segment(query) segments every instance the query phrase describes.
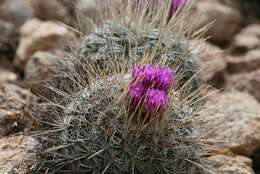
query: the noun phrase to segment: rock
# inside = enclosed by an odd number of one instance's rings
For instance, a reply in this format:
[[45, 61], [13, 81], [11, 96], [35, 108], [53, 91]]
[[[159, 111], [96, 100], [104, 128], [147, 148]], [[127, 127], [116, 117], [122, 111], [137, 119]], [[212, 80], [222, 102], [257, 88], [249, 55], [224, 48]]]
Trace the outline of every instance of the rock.
[[235, 9], [231, 8], [232, 7], [225, 6], [215, 1], [201, 1], [197, 3], [196, 8], [196, 13], [197, 13], [201, 14], [200, 18], [198, 18], [199, 23], [199, 27], [205, 26], [206, 25], [214, 21], [215, 21], [213, 25], [210, 28], [207, 33], [211, 38], [211, 40], [218, 43], [220, 42], [229, 41], [240, 28], [240, 26], [242, 22], [242, 18], [240, 12]]
[[[201, 50], [206, 53], [200, 57], [200, 59], [203, 63], [203, 70], [201, 74], [203, 80], [207, 82], [213, 86], [218, 88], [222, 88], [225, 82], [225, 75], [224, 75], [227, 64], [226, 60], [225, 59], [225, 55], [224, 51], [219, 48], [220, 47], [214, 46], [214, 45], [207, 42], [205, 42], [201, 44]], [[196, 43], [197, 42], [193, 43], [196, 44]]]
[[40, 51], [48, 51], [57, 49], [57, 42], [60, 41], [68, 41], [72, 40], [73, 34], [73, 33], [66, 28], [66, 27], [50, 21], [44, 22], [41, 21], [37, 19], [32, 19], [27, 22], [22, 26], [20, 30], [21, 36], [21, 40], [16, 53], [17, 57], [14, 64], [23, 70], [29, 58], [29, 56], [32, 56], [35, 52]]
[[250, 25], [244, 29], [238, 34], [235, 36], [233, 44], [232, 49], [233, 54], [243, 54], [249, 51], [250, 50], [260, 48], [260, 25], [258, 24], [254, 24]]
[[251, 96], [247, 94], [236, 91], [232, 91], [216, 95], [210, 98], [205, 105], [208, 109], [203, 113], [214, 118], [214, 122], [209, 122], [207, 126], [212, 127], [212, 137], [216, 137], [222, 141], [225, 145], [227, 149], [237, 154], [248, 156], [253, 155], [256, 150], [260, 147], [260, 104]]
[[26, 168], [20, 168], [19, 172], [15, 172], [14, 167], [15, 169], [15, 166], [27, 159], [28, 155], [29, 155], [30, 151], [34, 149], [38, 143], [35, 139], [29, 136], [20, 135], [18, 136], [6, 137], [0, 138], [0, 173], [3, 174], [15, 174], [13, 173], [25, 174], [26, 172]]
[[54, 65], [53, 64], [50, 60], [51, 57], [53, 57], [53, 55], [47, 52], [45, 52], [39, 51], [34, 54], [28, 62], [25, 69], [25, 82], [26, 84], [34, 93], [39, 94], [42, 96], [47, 96], [51, 95], [49, 90], [44, 86], [42, 84], [43, 80], [49, 79], [52, 73], [52, 72], [50, 68]]
[[242, 56], [229, 56], [227, 60], [228, 60], [227, 65], [227, 71], [230, 73], [235, 73], [250, 72], [256, 70], [260, 68], [260, 49], [256, 49], [258, 50], [253, 50], [248, 52], [246, 55]]
[[7, 59], [12, 60], [14, 57], [15, 51], [17, 47], [19, 38], [19, 34], [15, 27], [12, 23], [2, 20], [0, 20], [0, 60], [3, 59]]
[[32, 113], [31, 115], [32, 109], [30, 103], [34, 101], [36, 99], [30, 92], [26, 90], [11, 84], [5, 83], [1, 83], [0, 86], [0, 136], [4, 136], [14, 132], [16, 132], [24, 128], [34, 121], [34, 118]]
[[259, 70], [251, 72], [252, 73], [243, 73], [235, 75], [228, 77], [228, 84], [226, 85], [226, 89], [228, 90], [235, 89], [239, 91], [246, 92], [252, 95], [253, 96], [260, 102], [260, 68]]
[[234, 155], [230, 155], [218, 154], [220, 155], [216, 155], [209, 157], [209, 160], [216, 164], [212, 166], [211, 170], [212, 169], [218, 174], [255, 174], [251, 167], [252, 167], [252, 160], [248, 158], [243, 156]]
[[64, 23], [69, 24], [73, 24], [74, 20], [72, 14], [73, 4], [75, 4], [77, 0], [71, 0], [70, 2], [66, 0], [47, 0], [43, 1], [35, 0], [9, 0], [4, 3], [5, 2], [2, 2], [2, 6], [0, 9], [0, 18], [8, 20], [13, 22], [18, 26], [22, 25], [23, 24], [28, 20], [34, 18], [38, 18], [42, 20], [57, 20]]
[[6, 1], [4, 0], [0, 0], [0, 6]]
[[0, 83], [3, 82], [9, 82], [17, 80], [17, 74], [16, 74], [13, 72], [9, 70], [0, 68]]
[[[71, 0], [70, 3], [63, 0], [49, 0], [41, 1], [29, 0], [30, 4], [32, 7], [34, 11], [34, 15], [35, 17], [40, 19], [41, 20], [55, 20], [68, 24], [72, 24], [73, 22], [72, 16], [71, 15], [69, 9], [73, 7], [73, 2], [74, 4], [76, 0]], [[64, 5], [66, 4], [67, 6]]]
[[34, 11], [28, 0], [8, 0], [1, 6], [0, 11], [0, 18], [11, 21], [17, 25], [15, 26], [19, 26], [26, 22], [29, 19], [33, 18], [33, 15]]

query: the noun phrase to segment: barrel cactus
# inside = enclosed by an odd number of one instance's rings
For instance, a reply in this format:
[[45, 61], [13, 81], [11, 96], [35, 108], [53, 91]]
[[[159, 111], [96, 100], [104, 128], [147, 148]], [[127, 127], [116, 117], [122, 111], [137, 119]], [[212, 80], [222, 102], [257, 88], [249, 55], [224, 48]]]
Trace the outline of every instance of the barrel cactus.
[[112, 11], [108, 17], [104, 18], [103, 25], [96, 27], [94, 31], [89, 33], [82, 33], [82, 38], [75, 50], [75, 56], [70, 56], [69, 64], [71, 68], [67, 68], [65, 72], [58, 68], [61, 76], [66, 75], [68, 80], [61, 83], [71, 83], [68, 87], [73, 86], [72, 92], [61, 99], [62, 102], [53, 103], [51, 109], [44, 113], [45, 123], [49, 121], [50, 129], [40, 135], [42, 144], [36, 151], [37, 160], [30, 173], [104, 173], [119, 174], [123, 173], [142, 174], [151, 173], [165, 174], [169, 173], [180, 174], [201, 174], [207, 169], [206, 162], [203, 157], [208, 151], [207, 138], [196, 128], [202, 126], [204, 118], [199, 118], [200, 109], [199, 105], [201, 100], [196, 98], [201, 94], [199, 78], [197, 76], [199, 64], [195, 62], [199, 52], [192, 50], [189, 41], [188, 35], [182, 27], [191, 26], [186, 23], [179, 23], [187, 17], [185, 8], [176, 15], [172, 16], [170, 20], [166, 9], [170, 9], [170, 3], [158, 8], [156, 12], [147, 11], [149, 3], [137, 8], [132, 0], [128, 0], [123, 2], [118, 12]]
[[[199, 121], [197, 113], [199, 109], [194, 107], [189, 107], [189, 101], [185, 102], [181, 96], [182, 91], [174, 91], [174, 80], [168, 90], [161, 90], [160, 85], [149, 84], [147, 92], [141, 92], [140, 96], [132, 94], [138, 92], [138, 88], [131, 88], [131, 85], [135, 82], [134, 78], [129, 74], [110, 77], [109, 79], [96, 81], [83, 90], [78, 92], [70, 102], [60, 111], [53, 130], [44, 136], [46, 139], [42, 146], [44, 150], [43, 153], [38, 153], [42, 166], [36, 168], [38, 172], [85, 173], [170, 173], [181, 174], [185, 173], [194, 174], [203, 172], [199, 166], [205, 164], [202, 158], [204, 150], [200, 142], [200, 135], [195, 128]], [[140, 102], [144, 93], [146, 95], [143, 97], [144, 103]]]

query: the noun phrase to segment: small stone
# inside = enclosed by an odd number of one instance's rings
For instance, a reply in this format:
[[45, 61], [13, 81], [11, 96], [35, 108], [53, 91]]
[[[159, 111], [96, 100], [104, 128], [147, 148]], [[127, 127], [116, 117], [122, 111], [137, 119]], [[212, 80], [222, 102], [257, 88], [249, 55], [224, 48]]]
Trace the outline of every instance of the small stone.
[[55, 56], [48, 52], [38, 51], [30, 58], [25, 68], [25, 80], [24, 80], [27, 87], [31, 89], [32, 92], [36, 94], [40, 94], [42, 96], [49, 96], [51, 95], [49, 89], [48, 91], [47, 87], [43, 86], [42, 82], [47, 79], [50, 78], [53, 73], [50, 68], [54, 65], [53, 64], [50, 59], [52, 59], [50, 58]]
[[223, 50], [216, 46], [207, 42], [203, 42], [201, 43], [198, 41], [193, 41], [191, 46], [194, 46], [199, 45], [198, 49], [203, 51], [204, 53], [200, 58], [202, 65], [202, 70], [201, 74], [200, 74], [203, 80], [213, 86], [219, 88], [223, 88], [225, 81], [225, 71], [227, 64], [227, 62], [225, 54], [226, 54]]
[[[73, 19], [71, 14], [70, 13], [70, 7], [71, 9], [73, 8], [73, 4], [79, 0], [70, 0], [70, 3], [66, 2], [63, 0], [47, 0], [43, 1], [35, 0], [27, 0], [30, 4], [33, 9], [33, 13], [35, 17], [41, 20], [56, 20], [62, 22], [66, 24], [71, 24], [73, 23]], [[66, 4], [68, 6], [65, 6], [65, 2]]]
[[248, 156], [253, 155], [256, 150], [260, 148], [260, 105], [253, 97], [248, 94], [236, 91], [232, 91], [216, 95], [210, 98], [205, 105], [208, 109], [206, 110], [204, 114], [209, 115], [214, 118], [214, 122], [209, 122], [207, 126], [211, 127], [213, 132], [212, 136], [216, 137], [224, 143], [226, 148], [233, 152], [237, 154]]
[[220, 42], [229, 41], [240, 28], [242, 23], [242, 18], [240, 12], [233, 8], [223, 5], [218, 2], [214, 1], [199, 1], [196, 6], [196, 13], [201, 14], [201, 15], [198, 19], [200, 27], [204, 26], [212, 22], [214, 22], [212, 26], [210, 28], [207, 33], [210, 37], [211, 40], [218, 43]]
[[14, 25], [10, 22], [3, 20], [0, 19], [0, 55], [0, 59], [7, 59], [11, 61], [13, 60], [15, 53], [15, 51], [17, 47], [19, 38], [19, 34]]
[[260, 70], [258, 70], [248, 73], [240, 73], [235, 75], [229, 76], [227, 82], [226, 89], [229, 90], [235, 89], [239, 91], [246, 92], [253, 96], [260, 102]]
[[254, 24], [250, 25], [244, 29], [238, 34], [235, 36], [234, 41], [232, 46], [233, 48], [232, 50], [233, 54], [244, 54], [249, 51], [251, 50], [260, 48], [260, 25], [258, 24]]
[[16, 74], [13, 72], [9, 70], [0, 68], [0, 82], [9, 82], [17, 80], [17, 74]]
[[33, 18], [34, 11], [28, 0], [9, 0], [5, 1], [0, 8], [0, 18], [11, 21], [17, 26], [19, 26], [26, 22], [28, 20], [32, 18]]
[[32, 19], [27, 22], [22, 26], [20, 30], [21, 36], [21, 40], [16, 53], [17, 57], [14, 64], [23, 70], [28, 60], [35, 52], [40, 51], [48, 51], [57, 49], [58, 44], [57, 46], [58, 41], [68, 41], [72, 40], [73, 35], [71, 31], [67, 28], [61, 25], [54, 22], [49, 21], [43, 22], [37, 19]]
[[1, 83], [0, 86], [0, 136], [5, 136], [11, 133], [13, 133], [19, 131], [28, 126], [29, 126], [30, 122], [34, 120], [33, 115], [29, 112], [31, 112], [30, 103], [31, 102], [35, 101], [36, 98], [28, 91], [12, 84], [6, 83]]
[[214, 163], [211, 168], [211, 169], [218, 174], [255, 174], [251, 167], [252, 163], [252, 160], [248, 158], [243, 156], [233, 155], [229, 155], [217, 154], [219, 155], [214, 155], [210, 157], [208, 159]]
[[20, 135], [16, 136], [6, 137], [0, 138], [0, 173], [3, 174], [9, 174], [13, 173], [26, 174], [26, 168], [19, 168], [19, 170], [15, 169], [17, 165], [20, 165], [25, 159], [26, 161], [29, 156], [30, 150], [34, 149], [38, 143], [35, 139], [29, 136]]
[[227, 71], [230, 73], [235, 73], [250, 72], [259, 69], [260, 65], [260, 49], [255, 49], [257, 50], [252, 50], [247, 53], [246, 55], [238, 56], [229, 56], [227, 59]]

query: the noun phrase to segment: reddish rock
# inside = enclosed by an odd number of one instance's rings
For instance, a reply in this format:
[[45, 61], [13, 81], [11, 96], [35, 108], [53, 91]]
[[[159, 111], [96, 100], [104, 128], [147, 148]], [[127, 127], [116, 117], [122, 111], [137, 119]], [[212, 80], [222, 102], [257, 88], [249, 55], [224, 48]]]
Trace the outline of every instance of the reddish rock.
[[0, 0], [0, 6], [6, 1], [4, 0]]
[[55, 65], [51, 62], [51, 58], [55, 56], [51, 54], [51, 53], [39, 51], [40, 52], [36, 52], [29, 60], [25, 68], [25, 83], [28, 88], [30, 88], [33, 93], [39, 94], [42, 96], [50, 96], [51, 94], [50, 90], [45, 86], [42, 84], [44, 80], [51, 78], [51, 75], [54, 73], [51, 71], [51, 67]]
[[77, 0], [70, 0], [70, 2], [69, 2], [65, 0], [47, 0], [43, 1], [35, 0], [29, 0], [31, 6], [32, 6], [34, 13], [34, 17], [38, 18], [42, 20], [55, 20], [68, 24], [72, 24], [73, 22], [73, 20], [70, 9], [72, 9], [74, 4]]
[[204, 26], [212, 22], [214, 22], [212, 26], [210, 28], [207, 33], [211, 38], [209, 38], [213, 41], [218, 42], [229, 41], [240, 28], [240, 27], [242, 23], [242, 19], [241, 15], [239, 11], [233, 8], [223, 5], [216, 1], [199, 1], [196, 6], [196, 12], [202, 15], [198, 18], [200, 28], [201, 27]]
[[225, 71], [227, 64], [226, 59], [225, 61], [226, 56], [225, 52], [218, 47], [211, 44], [207, 42], [205, 42], [201, 44], [201, 49], [205, 54], [200, 57], [200, 59], [202, 62], [203, 69], [201, 75], [203, 80], [207, 82], [213, 86], [219, 88], [223, 88], [223, 86], [225, 82]]
[[34, 119], [32, 113], [31, 115], [32, 109], [29, 104], [35, 100], [35, 98], [30, 92], [26, 90], [11, 84], [6, 83], [2, 83], [1, 85], [0, 83], [0, 136], [4, 136], [22, 129], [29, 125], [32, 120], [32, 123]]
[[231, 89], [235, 89], [244, 92], [246, 92], [252, 95], [253, 96], [260, 102], [260, 70], [255, 71], [250, 73], [244, 73], [235, 75], [228, 77], [228, 82], [226, 86], [226, 89], [231, 90]]
[[217, 155], [214, 155], [209, 158], [209, 160], [213, 162], [213, 164], [211, 168], [212, 171], [216, 172], [216, 174], [255, 174], [251, 167], [252, 167], [252, 160], [248, 158], [243, 156], [233, 155], [228, 155], [221, 154]]
[[248, 52], [246, 55], [242, 56], [229, 56], [227, 60], [228, 60], [227, 69], [228, 72], [231, 73], [235, 73], [250, 72], [256, 70], [260, 68], [260, 49], [256, 49], [258, 50], [253, 50]]
[[4, 2], [0, 8], [0, 19], [3, 19], [8, 20], [15, 24], [16, 26], [20, 26], [21, 25], [29, 19], [34, 17], [33, 16], [34, 11], [30, 4], [28, 0], [8, 0]]
[[24, 162], [30, 155], [30, 151], [35, 148], [38, 143], [34, 138], [28, 136], [20, 135], [19, 136], [15, 136], [7, 137], [0, 138], [0, 173], [3, 174], [26, 174], [26, 170], [28, 166], [22, 167], [18, 169], [15, 167], [17, 166]]
[[58, 48], [58, 42], [62, 40], [63, 44], [67, 41], [73, 40], [73, 34], [69, 29], [64, 26], [54, 22], [48, 21], [44, 22], [37, 19], [33, 19], [28, 21], [22, 26], [20, 30], [21, 36], [20, 44], [19, 45], [16, 53], [17, 57], [15, 61], [15, 65], [22, 69], [24, 69], [28, 60], [35, 52], [40, 51], [49, 51], [54, 50]]
[[258, 24], [254, 24], [250, 25], [244, 29], [238, 34], [235, 36], [234, 41], [232, 45], [233, 49], [232, 52], [235, 54], [241, 54], [245, 53], [250, 50], [260, 48], [260, 25]]
[[[18, 32], [13, 24], [10, 22], [5, 21], [0, 19], [0, 60], [3, 59], [7, 59], [12, 60], [14, 56], [15, 52], [16, 49], [18, 44], [19, 36]], [[1, 67], [1, 63], [0, 65]]]
[[13, 72], [9, 70], [0, 68], [0, 82], [9, 82], [17, 80], [17, 74], [16, 74]]
[[204, 114], [207, 116], [211, 116], [214, 121], [208, 122], [208, 126], [212, 128], [212, 137], [217, 137], [218, 140], [224, 143], [225, 147], [231, 151], [237, 154], [248, 156], [250, 156], [254, 154], [256, 150], [260, 148], [260, 105], [253, 97], [248, 94], [236, 91], [217, 94], [209, 99], [206, 104], [207, 109]]
[[73, 24], [75, 19], [74, 20], [72, 15], [73, 11], [73, 5], [79, 0], [70, 0], [70, 2], [67, 0], [47, 0], [43, 1], [39, 0], [7, 0], [9, 1], [2, 2], [2, 6], [0, 8], [0, 18], [8, 20], [13, 22], [18, 26], [22, 25], [23, 24], [28, 20], [36, 17], [42, 20], [57, 20], [64, 23], [69, 24]]

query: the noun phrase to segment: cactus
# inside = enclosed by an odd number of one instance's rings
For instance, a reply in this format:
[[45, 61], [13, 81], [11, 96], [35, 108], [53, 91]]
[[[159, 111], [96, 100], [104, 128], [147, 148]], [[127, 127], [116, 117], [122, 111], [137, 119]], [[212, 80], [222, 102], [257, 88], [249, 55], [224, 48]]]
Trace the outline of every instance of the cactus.
[[188, 103], [183, 103], [178, 93], [173, 94], [173, 90], [169, 90], [170, 100], [165, 111], [157, 113], [155, 117], [147, 122], [143, 121], [146, 116], [142, 117], [141, 109], [136, 109], [128, 106], [128, 104], [124, 87], [130, 82], [128, 74], [123, 77], [114, 77], [108, 80], [96, 82], [77, 94], [72, 101], [72, 102], [65, 106], [63, 112], [59, 112], [60, 120], [56, 122], [56, 128], [54, 132], [48, 134], [48, 139], [43, 146], [45, 150], [41, 155], [43, 165], [39, 172], [54, 171], [66, 173], [156, 173], [173, 173], [177, 174], [190, 173], [202, 173], [201, 168], [196, 165], [197, 163], [202, 165], [200, 156], [202, 152], [202, 148], [199, 142], [198, 133], [195, 126], [196, 108], [191, 108]]
[[[37, 160], [30, 173], [119, 173], [144, 174], [148, 173], [200, 174], [207, 168], [206, 163], [202, 157], [207, 153], [207, 139], [198, 131], [197, 126], [201, 126], [203, 118], [198, 117], [200, 111], [199, 102], [194, 100], [201, 93], [196, 76], [198, 64], [195, 63], [197, 55], [195, 51], [190, 49], [189, 41], [183, 29], [178, 30], [179, 22], [183, 20], [181, 12], [169, 20], [165, 8], [169, 8], [169, 4], [154, 14], [154, 19], [149, 15], [151, 11], [147, 11], [146, 6], [135, 9], [128, 15], [111, 15], [112, 19], [104, 19], [104, 25], [96, 28], [95, 32], [88, 34], [83, 33], [83, 38], [76, 50], [75, 57], [70, 56], [69, 67], [65, 65], [66, 72], [62, 71], [62, 64], [57, 63], [57, 72], [69, 78], [59, 84], [72, 82], [67, 87], [73, 89], [69, 96], [63, 97], [61, 102], [52, 105], [51, 109], [44, 113], [42, 117], [49, 120], [50, 130], [40, 134], [42, 145], [36, 150]], [[130, 0], [119, 9], [128, 13], [129, 8], [134, 6]], [[144, 9], [145, 17], [140, 17]], [[163, 19], [155, 18], [163, 14]], [[182, 27], [187, 26], [183, 22]]]

